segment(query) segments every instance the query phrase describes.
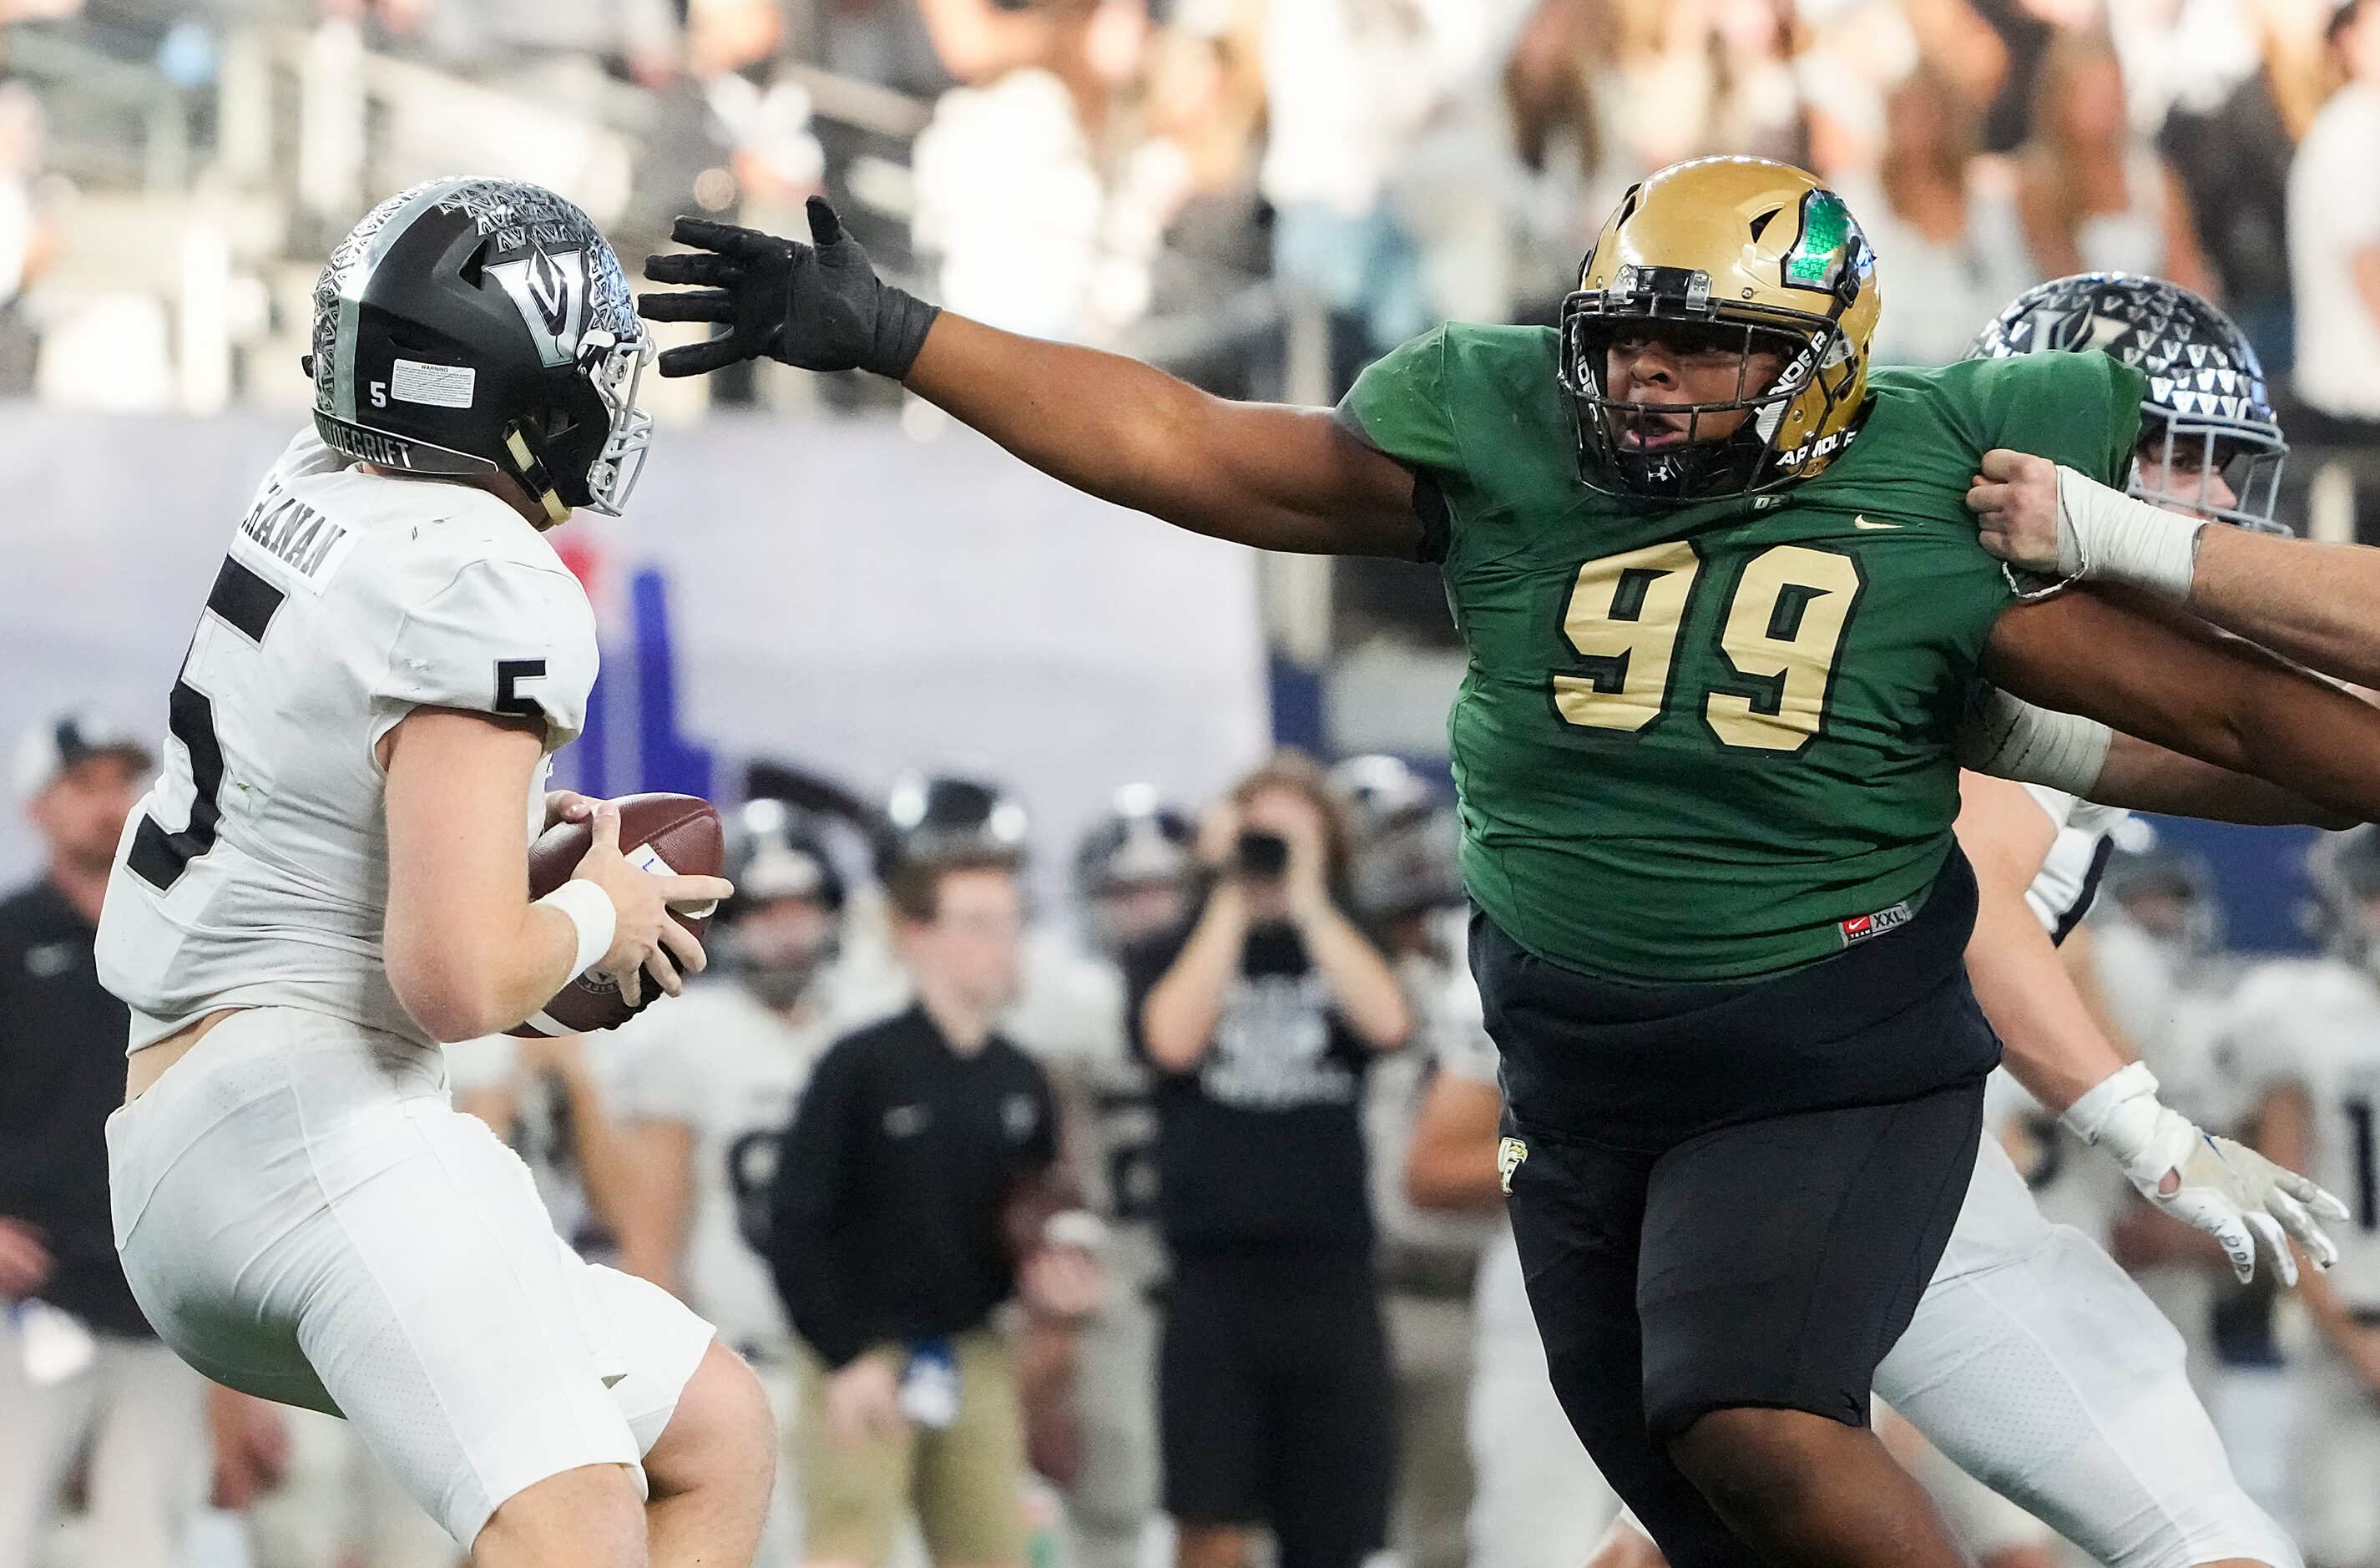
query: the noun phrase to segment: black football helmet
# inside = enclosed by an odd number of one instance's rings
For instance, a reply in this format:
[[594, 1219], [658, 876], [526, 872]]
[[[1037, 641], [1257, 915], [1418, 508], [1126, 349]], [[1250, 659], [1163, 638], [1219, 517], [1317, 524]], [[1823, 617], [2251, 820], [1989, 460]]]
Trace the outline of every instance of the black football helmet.
[[1092, 824], [1077, 845], [1075, 867], [1075, 892], [1084, 899], [1096, 899], [1131, 883], [1171, 880], [1186, 876], [1191, 869], [1195, 828], [1187, 815], [1164, 802], [1152, 785], [1133, 784], [1119, 790], [1109, 811]]
[[1148, 932], [1125, 927], [1115, 904], [1144, 888], [1175, 888], [1186, 894], [1196, 869], [1194, 856], [1196, 828], [1187, 815], [1164, 802], [1154, 785], [1135, 784], [1118, 790], [1110, 810], [1093, 823], [1077, 845], [1074, 866], [1074, 891], [1084, 930], [1099, 951], [1112, 953]]
[[[1968, 358], [2003, 358], [2051, 350], [2102, 350], [2149, 377], [2149, 395], [2143, 401], [2143, 429], [2130, 493], [2153, 504], [2171, 505], [2256, 531], [2287, 532], [2274, 518], [2286, 447], [2256, 352], [2231, 321], [2205, 298], [2163, 279], [2097, 272], [2042, 283], [2018, 297], [1979, 335]], [[2232, 491], [2233, 504], [2220, 504], [2211, 489], [2218, 474]], [[2169, 488], [2176, 476], [2194, 474], [2195, 487]]]
[[1375, 923], [1461, 903], [1463, 897], [1460, 864], [1460, 831], [1452, 806], [1429, 782], [1397, 757], [1377, 753], [1347, 759], [1331, 769], [1328, 783], [1345, 808], [1353, 846], [1349, 894], [1357, 914]]
[[1023, 804], [1002, 784], [985, 777], [954, 773], [914, 773], [898, 779], [889, 795], [885, 809], [886, 834], [880, 859], [881, 869], [928, 863], [958, 856], [992, 855], [1023, 863], [1027, 852], [1028, 820]]
[[730, 922], [742, 907], [797, 897], [814, 902], [832, 911], [841, 911], [846, 900], [846, 883], [824, 844], [799, 810], [781, 800], [764, 797], [748, 800], [728, 820], [724, 875], [735, 884], [735, 893], [721, 906], [720, 919]]
[[[725, 972], [737, 976], [764, 1003], [783, 1009], [793, 1006], [839, 953], [847, 887], [831, 855], [804, 813], [779, 799], [762, 797], [749, 800], [727, 819], [724, 872], [736, 890], [720, 907], [712, 947]], [[746, 918], [796, 898], [817, 906], [824, 918], [807, 930], [761, 929]]]
[[627, 274], [593, 222], [577, 206], [535, 184], [484, 177], [454, 177], [421, 185], [382, 202], [339, 244], [316, 286], [312, 346], [305, 366], [316, 387], [316, 424], [326, 444], [360, 461], [421, 474], [460, 477], [504, 474], [519, 481], [557, 524], [576, 506], [616, 516], [641, 470], [653, 422], [635, 403], [642, 372], [655, 351], [637, 314]]
[[2223, 941], [2223, 919], [2214, 869], [2202, 854], [2172, 844], [2146, 821], [2131, 817], [2117, 826], [2100, 885], [2102, 908], [2111, 900], [2127, 919], [2157, 941], [2184, 954], [2200, 957], [2216, 953]]

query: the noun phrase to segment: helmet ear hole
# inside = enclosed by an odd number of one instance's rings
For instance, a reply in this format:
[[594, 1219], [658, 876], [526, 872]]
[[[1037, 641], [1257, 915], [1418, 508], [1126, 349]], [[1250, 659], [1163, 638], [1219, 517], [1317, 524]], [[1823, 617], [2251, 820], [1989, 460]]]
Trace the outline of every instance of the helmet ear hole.
[[483, 286], [485, 263], [491, 243], [484, 237], [467, 257], [459, 270], [460, 280], [468, 286], [476, 289]]
[[1761, 213], [1753, 219], [1750, 225], [1751, 237], [1755, 243], [1759, 242], [1769, 224], [1783, 212], [1781, 207], [1775, 207]]

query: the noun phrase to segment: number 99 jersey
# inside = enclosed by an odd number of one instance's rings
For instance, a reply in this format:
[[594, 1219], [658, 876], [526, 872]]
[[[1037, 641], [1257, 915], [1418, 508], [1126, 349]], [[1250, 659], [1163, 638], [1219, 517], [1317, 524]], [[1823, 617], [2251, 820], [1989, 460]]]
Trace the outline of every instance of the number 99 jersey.
[[1474, 902], [1521, 950], [1588, 975], [1661, 986], [1751, 979], [1804, 967], [1911, 920], [1949, 857], [1959, 792], [1950, 739], [1966, 713], [1985, 641], [2011, 598], [2000, 564], [1983, 551], [1963, 498], [1983, 451], [2002, 445], [2049, 456], [2118, 486], [2129, 473], [2145, 381], [2103, 354], [2049, 354], [1874, 374], [1864, 427], [1819, 475], [1767, 493], [1662, 504], [1589, 490], [1576, 477], [1572, 412], [1557, 383], [1557, 335], [1548, 329], [1451, 325], [1409, 343], [1366, 370], [1339, 409], [1342, 424], [1421, 476], [1415, 495], [1469, 660], [1449, 727], [1464, 832], [1463, 879]]
[[387, 477], [350, 466], [308, 430], [291, 443], [235, 530], [169, 698], [170, 744], [160, 779], [127, 824], [107, 893], [97, 948], [101, 979], [131, 1008], [134, 1051], [211, 1010], [234, 1005], [296, 1007], [426, 1041], [387, 985], [381, 954], [389, 866], [378, 742], [415, 707], [432, 706], [537, 721], [549, 756], [580, 730], [598, 661], [593, 616], [582, 587], [529, 523], [494, 494], [461, 484]]

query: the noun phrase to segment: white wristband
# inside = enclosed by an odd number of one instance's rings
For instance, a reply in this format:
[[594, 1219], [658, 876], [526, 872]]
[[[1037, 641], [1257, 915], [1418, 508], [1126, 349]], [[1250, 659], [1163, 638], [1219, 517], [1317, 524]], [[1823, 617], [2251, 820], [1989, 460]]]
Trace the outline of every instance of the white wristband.
[[558, 911], [569, 918], [577, 934], [577, 947], [570, 976], [574, 981], [609, 953], [617, 930], [617, 910], [608, 893], [592, 881], [573, 878], [535, 903]]
[[2205, 521], [2157, 507], [2100, 483], [2061, 464], [2056, 471], [2060, 514], [2060, 568], [2086, 579], [2133, 586], [2181, 603], [2189, 599], [2198, 543]]
[[2143, 1098], [2154, 1100], [2159, 1084], [2144, 1063], [2133, 1062], [2122, 1067], [2084, 1092], [2058, 1117], [2062, 1124], [2087, 1143], [2096, 1145], [2110, 1133], [2121, 1109], [2129, 1102]]
[[1960, 726], [1954, 749], [1961, 766], [1982, 773], [2043, 786], [2080, 797], [2088, 797], [2100, 777], [2112, 742], [2112, 731], [2105, 724], [2083, 716], [2039, 708], [1995, 688], [1988, 688], [1980, 708]]
[[2204, 1141], [2204, 1134], [2192, 1123], [2163, 1105], [2156, 1096], [2157, 1081], [2144, 1064], [2133, 1063], [2122, 1067], [2081, 1096], [2059, 1119], [2062, 1124], [2113, 1159], [2138, 1189], [2155, 1199], [2163, 1176], [2180, 1166], [2193, 1147]]

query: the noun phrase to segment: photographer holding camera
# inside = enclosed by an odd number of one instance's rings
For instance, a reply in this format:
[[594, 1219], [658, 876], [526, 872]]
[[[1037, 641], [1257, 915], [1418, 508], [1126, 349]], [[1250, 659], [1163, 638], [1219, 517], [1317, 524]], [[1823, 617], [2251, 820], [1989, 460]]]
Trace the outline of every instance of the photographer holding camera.
[[1177, 1568], [1244, 1568], [1254, 1528], [1271, 1526], [1281, 1568], [1353, 1568], [1384, 1545], [1392, 1464], [1390, 1369], [1373, 1270], [1373, 1234], [1360, 1112], [1367, 1058], [1403, 1044], [1412, 1026], [1395, 974], [1334, 901], [1347, 864], [1347, 831], [1318, 767], [1300, 754], [1281, 753], [1242, 781], [1204, 823], [1198, 847], [1211, 884], [1192, 926], [1126, 953], [1135, 1037], [1157, 1075], [1159, 1217], [1173, 1262], [1160, 1371], [1165, 1505], [1178, 1525]]

